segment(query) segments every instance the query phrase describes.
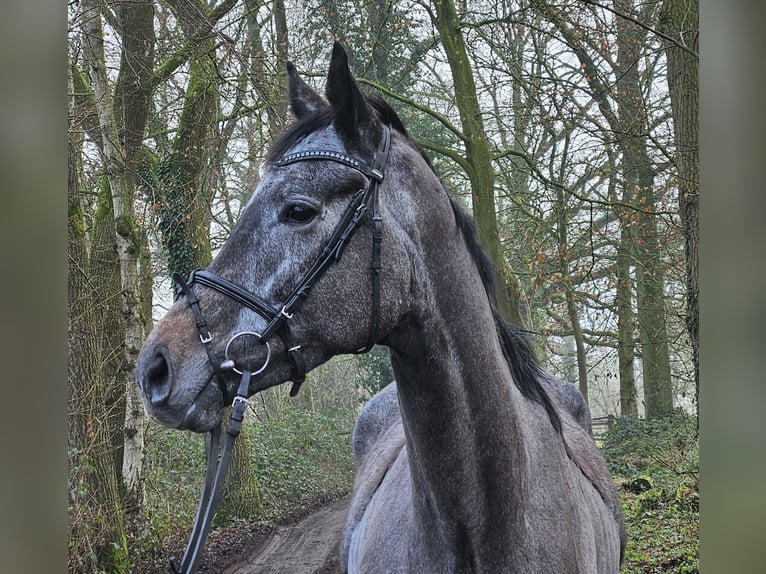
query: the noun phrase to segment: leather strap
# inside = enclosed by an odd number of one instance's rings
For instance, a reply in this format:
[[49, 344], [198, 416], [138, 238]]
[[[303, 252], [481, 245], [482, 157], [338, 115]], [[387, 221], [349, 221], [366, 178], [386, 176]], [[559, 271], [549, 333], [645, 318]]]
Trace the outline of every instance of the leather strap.
[[[372, 195], [372, 209], [371, 213], [372, 227], [372, 250], [371, 271], [372, 293], [372, 314], [367, 343], [364, 348], [356, 351], [357, 354], [363, 354], [371, 350], [375, 343], [380, 317], [380, 274], [382, 266], [382, 254], [383, 228], [379, 202], [379, 193], [377, 185], [373, 184]], [[382, 172], [387, 162], [390, 148], [390, 130], [386, 129], [384, 133], [384, 139], [380, 149], [376, 155], [373, 169], [378, 172]]]
[[[200, 340], [204, 347], [214, 372], [215, 378], [222, 396], [223, 404], [228, 404], [230, 400], [229, 395], [220, 366], [224, 358], [217, 355], [213, 349], [212, 344], [213, 336], [210, 332], [200, 308], [199, 302], [191, 288], [178, 273], [173, 273], [172, 279], [179, 285], [180, 290], [185, 296], [193, 314], [198, 331]], [[193, 271], [191, 277], [193, 281], [194, 273]]]
[[273, 319], [279, 312], [262, 299], [248, 292], [237, 285], [208, 271], [199, 269], [192, 271], [189, 280], [189, 284], [198, 283], [215, 289], [254, 311], [269, 320]]
[[216, 508], [221, 497], [225, 480], [231, 460], [234, 442], [241, 430], [241, 426], [248, 403], [247, 399], [251, 376], [250, 371], [243, 371], [239, 386], [232, 404], [232, 408], [223, 449], [219, 460], [218, 455], [220, 444], [221, 426], [210, 432], [205, 478], [201, 497], [192, 532], [180, 564], [177, 563], [175, 557], [170, 557], [170, 569], [173, 574], [193, 574], [197, 569]]

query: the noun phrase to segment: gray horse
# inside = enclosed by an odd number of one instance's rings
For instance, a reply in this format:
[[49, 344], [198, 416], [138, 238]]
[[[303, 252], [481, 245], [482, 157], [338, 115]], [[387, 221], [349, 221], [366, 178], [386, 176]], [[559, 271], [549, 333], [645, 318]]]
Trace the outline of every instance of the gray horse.
[[364, 96], [351, 75], [344, 49], [334, 45], [324, 99], [299, 78], [292, 64], [288, 66], [290, 102], [297, 120], [273, 146], [267, 158], [268, 169], [236, 227], [209, 269], [193, 278], [185, 294], [157, 324], [141, 352], [137, 372], [147, 414], [166, 426], [206, 433], [218, 424], [242, 372], [247, 395], [290, 380], [301, 381], [305, 372], [336, 356], [378, 343], [389, 346], [396, 382], [371, 399], [358, 419], [353, 438], [357, 472], [341, 563], [349, 573], [617, 573], [624, 552], [625, 532], [619, 505], [607, 468], [591, 437], [588, 409], [577, 390], [542, 371], [519, 330], [503, 322], [492, 309], [493, 268], [479, 245], [473, 223], [447, 193], [392, 109], [382, 101]]

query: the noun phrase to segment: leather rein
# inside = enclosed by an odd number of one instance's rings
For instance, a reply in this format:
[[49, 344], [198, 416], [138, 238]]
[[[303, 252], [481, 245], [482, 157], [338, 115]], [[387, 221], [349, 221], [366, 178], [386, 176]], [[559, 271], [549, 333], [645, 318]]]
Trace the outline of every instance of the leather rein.
[[[372, 314], [367, 344], [355, 353], [365, 353], [373, 347], [379, 323], [381, 252], [383, 235], [378, 188], [383, 179], [390, 148], [390, 128], [383, 125], [383, 137], [372, 165], [340, 152], [323, 150], [308, 150], [286, 154], [273, 163], [273, 167], [281, 167], [303, 161], [331, 161], [345, 165], [362, 173], [367, 179], [367, 186], [355, 193], [321, 252], [290, 294], [281, 305], [274, 307], [258, 296], [229, 281], [206, 270], [193, 270], [187, 282], [175, 272], [172, 279], [178, 284], [178, 295], [184, 295], [194, 316], [200, 340], [205, 349], [222, 397], [223, 405], [231, 404], [232, 410], [222, 451], [220, 425], [210, 432], [203, 489], [192, 532], [180, 564], [176, 562], [175, 556], [170, 558], [170, 569], [173, 574], [194, 574], [197, 570], [207, 535], [220, 498], [231, 458], [234, 442], [240, 431], [249, 396], [268, 387], [257, 387], [250, 393], [252, 377], [266, 369], [271, 355], [269, 341], [277, 334], [284, 344], [292, 371], [290, 379], [293, 383], [289, 396], [295, 396], [306, 377], [305, 362], [300, 353], [300, 345], [293, 344], [289, 323], [316, 283], [332, 263], [340, 259], [349, 241], [367, 216], [372, 222], [372, 256], [371, 269], [372, 291]], [[245, 331], [236, 334], [229, 339], [222, 357], [213, 350], [213, 335], [208, 328], [198, 300], [192, 288], [195, 283], [213, 289], [257, 313], [268, 322], [262, 333]], [[228, 356], [229, 347], [234, 340], [243, 336], [252, 336], [266, 346], [266, 360], [257, 370], [238, 369], [235, 361]], [[231, 398], [224, 380], [224, 371], [233, 371], [241, 376], [235, 396]]]

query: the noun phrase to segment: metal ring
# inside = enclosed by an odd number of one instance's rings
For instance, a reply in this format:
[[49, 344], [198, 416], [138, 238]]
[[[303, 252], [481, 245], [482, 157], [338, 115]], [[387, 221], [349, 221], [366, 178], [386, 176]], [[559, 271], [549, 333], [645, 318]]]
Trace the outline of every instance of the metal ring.
[[[262, 341], [262, 338], [260, 334], [256, 332], [252, 332], [245, 331], [236, 334], [230, 338], [225, 347], [224, 354], [225, 359], [234, 362], [233, 359], [229, 359], [228, 352], [229, 348], [232, 342], [237, 338], [244, 335], [251, 335], [256, 337], [266, 345], [267, 353], [265, 361], [261, 367], [255, 371], [251, 371], [251, 375], [256, 375], [263, 371], [269, 363], [271, 351], [268, 341]], [[242, 375], [243, 373], [234, 366], [231, 368], [236, 374]]]

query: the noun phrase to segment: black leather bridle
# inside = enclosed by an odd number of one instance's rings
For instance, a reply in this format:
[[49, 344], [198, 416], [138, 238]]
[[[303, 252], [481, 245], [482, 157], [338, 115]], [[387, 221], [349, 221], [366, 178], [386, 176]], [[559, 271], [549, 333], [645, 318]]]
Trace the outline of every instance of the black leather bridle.
[[[290, 294], [281, 305], [274, 307], [258, 296], [229, 281], [206, 270], [194, 270], [187, 281], [177, 274], [172, 277], [179, 287], [178, 293], [185, 296], [194, 316], [201, 343], [205, 349], [225, 405], [231, 404], [232, 412], [226, 432], [226, 441], [219, 460], [220, 440], [220, 426], [210, 433], [204, 486], [192, 533], [180, 565], [172, 557], [169, 562], [173, 574], [191, 574], [196, 572], [204, 543], [220, 496], [230, 460], [233, 443], [240, 431], [253, 376], [264, 370], [268, 364], [270, 356], [269, 342], [276, 334], [282, 339], [292, 371], [290, 380], [294, 383], [289, 394], [295, 397], [306, 377], [306, 367], [298, 345], [294, 345], [289, 327], [289, 322], [325, 271], [341, 257], [349, 241], [367, 216], [372, 223], [372, 314], [367, 344], [356, 353], [368, 352], [374, 344], [379, 325], [381, 250], [383, 236], [379, 205], [378, 188], [383, 179], [390, 148], [390, 128], [383, 125], [383, 136], [372, 165], [338, 151], [308, 150], [286, 154], [273, 163], [273, 167], [282, 167], [302, 161], [331, 161], [345, 165], [362, 173], [367, 179], [367, 186], [355, 193], [321, 252]], [[192, 288], [196, 284], [213, 289], [257, 313], [268, 322], [262, 333], [248, 332], [237, 333], [228, 340], [223, 356], [216, 354], [212, 344], [214, 338], [209, 330], [197, 298]], [[228, 356], [229, 345], [240, 336], [253, 336], [266, 346], [267, 353], [265, 361], [257, 370], [237, 369], [235, 361]], [[233, 371], [242, 376], [232, 403], [225, 382], [224, 371]], [[256, 385], [255, 392], [265, 389]]]

